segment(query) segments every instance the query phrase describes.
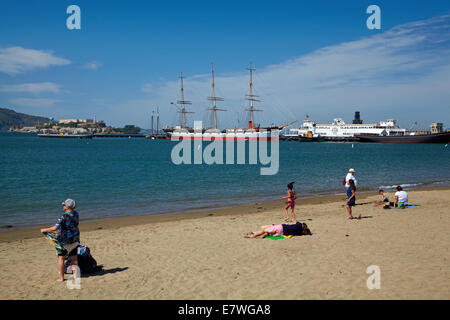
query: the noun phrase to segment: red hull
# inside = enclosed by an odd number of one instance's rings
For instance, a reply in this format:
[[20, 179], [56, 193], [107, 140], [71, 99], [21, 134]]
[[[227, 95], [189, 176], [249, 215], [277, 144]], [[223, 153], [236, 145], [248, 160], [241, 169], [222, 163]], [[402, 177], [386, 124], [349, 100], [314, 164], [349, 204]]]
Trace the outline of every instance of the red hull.
[[[277, 141], [280, 139], [277, 137], [193, 137], [179, 136], [175, 138], [174, 137], [174, 141], [187, 139], [185, 140], [193, 140], [212, 141], [216, 140], [225, 141], [260, 141], [258, 140], [267, 141]], [[168, 136], [165, 138], [172, 141], [172, 138]]]

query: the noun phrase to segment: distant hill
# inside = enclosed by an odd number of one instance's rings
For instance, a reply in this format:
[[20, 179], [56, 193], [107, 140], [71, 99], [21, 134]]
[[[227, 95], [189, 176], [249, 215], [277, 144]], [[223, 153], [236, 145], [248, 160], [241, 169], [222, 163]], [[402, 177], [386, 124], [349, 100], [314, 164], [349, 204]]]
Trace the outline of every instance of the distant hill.
[[0, 108], [0, 131], [8, 131], [9, 127], [12, 126], [26, 127], [27, 126], [34, 126], [38, 124], [38, 123], [43, 124], [51, 120], [48, 118], [42, 117], [29, 115], [21, 113], [18, 113], [13, 110], [5, 108]]

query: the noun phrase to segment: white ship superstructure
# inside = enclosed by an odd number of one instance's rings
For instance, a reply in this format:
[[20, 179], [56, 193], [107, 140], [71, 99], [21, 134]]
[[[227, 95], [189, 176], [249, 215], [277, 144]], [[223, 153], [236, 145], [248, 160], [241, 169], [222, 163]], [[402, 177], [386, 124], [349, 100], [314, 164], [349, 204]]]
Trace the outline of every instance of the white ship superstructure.
[[390, 119], [376, 123], [369, 124], [357, 123], [347, 124], [340, 118], [335, 118], [331, 124], [320, 124], [308, 119], [304, 121], [301, 127], [290, 129], [286, 135], [291, 137], [298, 136], [308, 136], [306, 135], [318, 136], [328, 138], [349, 138], [361, 135], [405, 135], [406, 130], [397, 126], [395, 119]]

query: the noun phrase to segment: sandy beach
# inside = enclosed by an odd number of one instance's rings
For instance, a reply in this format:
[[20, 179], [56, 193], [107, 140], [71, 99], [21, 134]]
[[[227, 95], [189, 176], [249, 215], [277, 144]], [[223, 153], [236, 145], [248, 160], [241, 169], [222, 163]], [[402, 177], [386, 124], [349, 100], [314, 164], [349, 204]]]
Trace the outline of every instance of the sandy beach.
[[[261, 203], [224, 209], [213, 209], [203, 212], [151, 217], [120, 218], [106, 221], [80, 223], [82, 244], [89, 246], [94, 257], [105, 268], [101, 273], [81, 277], [81, 290], [69, 290], [64, 283], [57, 283], [57, 260], [55, 251], [39, 232], [39, 228], [31, 230], [0, 231], [0, 299], [288, 299], [450, 299], [449, 235], [450, 215], [450, 187], [408, 191], [410, 202], [421, 206], [405, 209], [385, 210], [374, 205], [379, 196], [375, 193], [358, 194], [353, 216], [363, 216], [358, 220], [347, 220], [343, 201], [344, 195], [298, 199], [296, 209], [297, 220], [307, 223], [314, 235], [277, 240], [244, 238], [243, 234], [268, 224], [283, 223], [283, 201]], [[365, 269], [372, 265], [379, 266], [381, 273], [381, 289], [367, 289], [366, 282], [369, 276]]]

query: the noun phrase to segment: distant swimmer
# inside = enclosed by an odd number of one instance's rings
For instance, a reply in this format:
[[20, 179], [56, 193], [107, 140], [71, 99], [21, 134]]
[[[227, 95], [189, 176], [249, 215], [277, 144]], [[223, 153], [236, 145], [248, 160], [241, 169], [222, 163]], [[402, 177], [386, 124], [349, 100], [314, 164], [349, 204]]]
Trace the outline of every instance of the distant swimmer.
[[292, 220], [295, 224], [296, 222], [296, 218], [294, 210], [295, 206], [295, 201], [298, 197], [297, 194], [293, 188], [293, 184], [296, 182], [290, 182], [287, 186], [287, 196], [282, 197], [282, 199], [287, 199], [286, 205], [284, 209], [285, 211], [285, 221], [287, 222], [289, 221], [289, 217], [288, 208], [291, 208]]

